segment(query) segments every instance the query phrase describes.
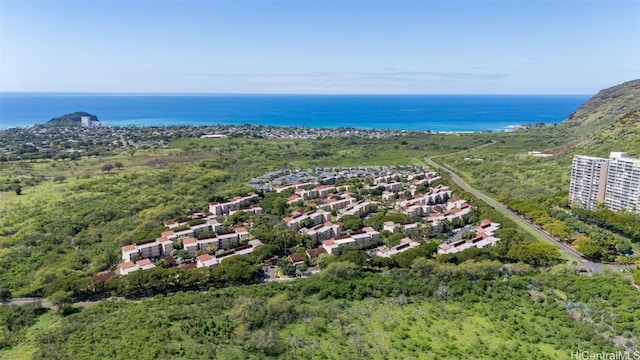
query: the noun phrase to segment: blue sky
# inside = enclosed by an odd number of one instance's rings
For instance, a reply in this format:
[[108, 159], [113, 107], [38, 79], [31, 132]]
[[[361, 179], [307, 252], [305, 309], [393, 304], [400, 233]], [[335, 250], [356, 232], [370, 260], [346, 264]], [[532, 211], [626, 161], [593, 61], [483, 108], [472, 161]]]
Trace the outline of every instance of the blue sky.
[[518, 1], [269, 1], [21, 1], [0, 0], [0, 91], [108, 92], [309, 93], [542, 94], [592, 94], [603, 88], [640, 77], [640, 1]]

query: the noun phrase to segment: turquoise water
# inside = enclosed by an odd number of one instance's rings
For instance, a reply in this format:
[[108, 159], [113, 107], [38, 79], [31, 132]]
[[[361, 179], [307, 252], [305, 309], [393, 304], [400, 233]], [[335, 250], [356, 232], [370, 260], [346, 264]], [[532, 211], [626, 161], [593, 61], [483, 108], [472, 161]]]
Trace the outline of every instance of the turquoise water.
[[504, 130], [520, 124], [541, 123], [556, 123], [562, 121], [589, 97], [588, 95], [149, 95], [127, 94], [66, 94], [44, 93], [0, 93], [0, 129], [29, 126], [43, 123], [57, 116], [76, 111], [86, 111], [114, 126], [121, 126], [246, 124], [282, 126], [374, 128], [381, 129], [447, 131], [483, 131]]

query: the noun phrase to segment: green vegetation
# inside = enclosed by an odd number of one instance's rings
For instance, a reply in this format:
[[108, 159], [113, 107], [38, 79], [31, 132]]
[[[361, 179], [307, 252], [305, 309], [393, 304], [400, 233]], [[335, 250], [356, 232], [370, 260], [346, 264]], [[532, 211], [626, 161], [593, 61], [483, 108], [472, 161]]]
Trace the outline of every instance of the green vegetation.
[[[610, 151], [624, 151], [635, 157], [640, 156], [640, 80], [636, 80], [602, 91], [584, 104], [566, 121], [555, 126], [540, 126], [503, 134], [496, 134], [491, 145], [476, 148], [438, 158], [438, 162], [446, 165], [464, 178], [467, 183], [486, 192], [542, 227], [554, 236], [569, 242], [576, 240], [590, 251], [590, 258], [599, 261], [629, 261], [623, 256], [629, 252], [629, 246], [638, 249], [632, 242], [637, 242], [638, 221], [630, 215], [599, 211], [592, 213], [575, 209], [571, 211], [573, 215], [569, 216], [567, 196], [572, 158], [576, 154], [608, 157]], [[548, 157], [538, 157], [528, 154], [529, 151], [541, 151], [554, 156]]]
[[98, 121], [98, 118], [94, 115], [84, 112], [76, 112], [68, 114], [50, 120], [45, 124], [48, 126], [81, 126], [81, 117], [85, 116], [89, 117], [93, 121]]
[[37, 321], [38, 317], [47, 312], [48, 310], [37, 305], [27, 305], [23, 306], [9, 305], [0, 306], [0, 358], [3, 349], [11, 348], [20, 342], [24, 338], [29, 327], [33, 325]]
[[[20, 197], [8, 191], [0, 193], [0, 258], [4, 266], [0, 274], [0, 282], [17, 296], [42, 294], [43, 286], [65, 276], [87, 276], [112, 267], [119, 261], [119, 248], [124, 245], [155, 238], [163, 229], [162, 222], [198, 211], [205, 211], [209, 201], [223, 199], [252, 190], [245, 184], [250, 178], [278, 168], [286, 168], [343, 165], [350, 166], [418, 163], [425, 155], [453, 151], [487, 142], [488, 135], [449, 135], [444, 142], [440, 136], [425, 134], [381, 139], [374, 142], [364, 139], [288, 140], [240, 139], [186, 139], [174, 141], [169, 149], [126, 153], [110, 157], [84, 157], [78, 160], [48, 160], [12, 162], [0, 162], [0, 183], [25, 184]], [[281, 197], [269, 194], [263, 202], [268, 212], [281, 216], [284, 210]], [[266, 204], [272, 195], [276, 203]], [[117, 162], [122, 164], [121, 170], [115, 170]], [[108, 164], [111, 172], [103, 171]], [[65, 181], [55, 181], [63, 176]]]
[[379, 275], [362, 272], [352, 263], [333, 263], [320, 275], [287, 284], [274, 283], [202, 293], [178, 293], [140, 301], [106, 301], [57, 320], [57, 325], [38, 333], [36, 359], [86, 358], [91, 359], [118, 358], [165, 359], [310, 358], [373, 359], [423, 357], [443, 359], [476, 358], [566, 358], [576, 348], [593, 351], [635, 350], [640, 331], [636, 324], [640, 319], [640, 298], [625, 279], [612, 275], [581, 277], [562, 270], [540, 273], [523, 266], [506, 266], [490, 262], [470, 263], [460, 266], [440, 265], [432, 261], [417, 259], [410, 269]]
[[[475, 206], [467, 224], [488, 218], [503, 225], [495, 235], [502, 239], [495, 247], [433, 258], [442, 235], [423, 232], [424, 245], [386, 259], [367, 256], [363, 251], [340, 248], [337, 256], [324, 254], [316, 259], [322, 273], [293, 282], [252, 285], [261, 275], [259, 264], [277, 253], [302, 252], [313, 245], [311, 238], [286, 228], [280, 218], [292, 209], [285, 203], [289, 192], [267, 194], [259, 201], [267, 216], [239, 213], [223, 220], [227, 227], [249, 222], [252, 235], [265, 243], [250, 256], [229, 258], [213, 269], [182, 270], [166, 265], [97, 283], [88, 277], [118, 264], [120, 246], [155, 238], [164, 230], [163, 221], [205, 211], [208, 203], [248, 192], [247, 180], [276, 169], [351, 166], [421, 164], [426, 156], [437, 157], [470, 183], [494, 196], [559, 239], [569, 242], [593, 260], [632, 263], [640, 232], [634, 214], [570, 209], [567, 203], [568, 170], [574, 153], [602, 156], [614, 149], [638, 157], [640, 125], [637, 82], [601, 93], [575, 113], [566, 123], [555, 126], [538, 126], [510, 133], [442, 134], [411, 134], [378, 139], [344, 138], [278, 140], [243, 137], [200, 139], [201, 129], [176, 128], [157, 135], [154, 129], [119, 130], [117, 138], [91, 138], [79, 145], [81, 152], [44, 153], [23, 142], [42, 138], [18, 139], [20, 131], [7, 131], [2, 144], [14, 152], [0, 160], [0, 300], [26, 295], [47, 296], [60, 310], [45, 313], [39, 306], [0, 306], [0, 358], [138, 358], [142, 359], [241, 358], [468, 358], [564, 358], [577, 349], [597, 352], [639, 348], [640, 297], [627, 279], [613, 274], [577, 276], [570, 265], [558, 264], [558, 250], [550, 244], [537, 242], [505, 215], [452, 185], [457, 195]], [[404, 224], [414, 219], [382, 209], [369, 218], [343, 217], [350, 232], [369, 225], [379, 229], [386, 220]], [[80, 311], [70, 304], [79, 299], [104, 298], [115, 294], [135, 300], [103, 301]], [[145, 135], [150, 145], [130, 150], [121, 136]], [[547, 159], [526, 154], [529, 150], [545, 150], [555, 155]], [[401, 235], [382, 234], [388, 245], [396, 244]], [[365, 191], [357, 180], [350, 184], [356, 197]], [[297, 270], [282, 258], [283, 273], [292, 274]], [[443, 224], [447, 231], [463, 224]], [[638, 284], [640, 271], [631, 275]]]

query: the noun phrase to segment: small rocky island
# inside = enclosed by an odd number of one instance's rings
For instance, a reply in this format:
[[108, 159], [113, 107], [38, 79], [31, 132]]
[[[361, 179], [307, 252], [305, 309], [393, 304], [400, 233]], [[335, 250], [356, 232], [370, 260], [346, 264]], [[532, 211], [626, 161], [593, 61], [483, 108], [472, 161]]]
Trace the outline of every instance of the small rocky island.
[[74, 112], [49, 120], [45, 125], [49, 126], [70, 127], [108, 127], [108, 124], [105, 122], [99, 121], [97, 116], [90, 114], [86, 112]]

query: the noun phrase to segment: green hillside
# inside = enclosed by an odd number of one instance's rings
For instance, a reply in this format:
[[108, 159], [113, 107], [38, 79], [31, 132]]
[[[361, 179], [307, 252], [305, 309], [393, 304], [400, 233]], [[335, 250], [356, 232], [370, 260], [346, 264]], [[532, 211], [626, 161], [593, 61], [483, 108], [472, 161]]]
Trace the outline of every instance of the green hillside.
[[[451, 165], [460, 172], [472, 183], [496, 196], [507, 198], [518, 198], [539, 195], [549, 195], [566, 190], [568, 186], [570, 165], [574, 154], [580, 154], [596, 156], [608, 156], [609, 151], [621, 151], [628, 152], [630, 156], [640, 156], [640, 119], [640, 80], [634, 80], [603, 90], [586, 102], [566, 120], [555, 126], [530, 128], [506, 134], [496, 134], [494, 145], [470, 150], [466, 152], [444, 157], [442, 161]], [[546, 158], [528, 155], [528, 151], [538, 151], [554, 155]], [[500, 177], [500, 182], [493, 181]]]
[[[497, 134], [493, 145], [443, 157], [437, 160], [449, 166], [477, 188], [489, 193], [558, 237], [575, 243], [576, 247], [589, 254], [592, 259], [623, 262], [634, 262], [635, 258], [625, 257], [634, 249], [636, 253], [640, 251], [639, 245], [640, 223], [633, 222], [627, 226], [627, 230], [612, 230], [603, 219], [622, 224], [634, 217], [609, 212], [605, 210], [589, 215], [585, 214], [579, 219], [568, 217], [563, 209], [567, 210], [571, 164], [574, 154], [607, 157], [612, 150], [626, 152], [633, 157], [640, 157], [640, 80], [634, 80], [601, 91], [584, 104], [565, 121], [555, 126], [531, 128], [509, 134]], [[532, 156], [528, 151], [538, 151], [552, 155], [548, 157]]]
[[90, 114], [86, 112], [75, 112], [66, 114], [56, 118], [50, 120], [44, 125], [48, 126], [65, 127], [65, 126], [69, 127], [77, 127], [81, 126], [81, 117], [87, 116], [93, 121], [98, 121], [97, 116]]
[[582, 136], [592, 133], [618, 121], [629, 113], [640, 109], [640, 79], [626, 82], [622, 84], [602, 90], [597, 94], [582, 105], [564, 121], [561, 125], [572, 130], [575, 135]]

